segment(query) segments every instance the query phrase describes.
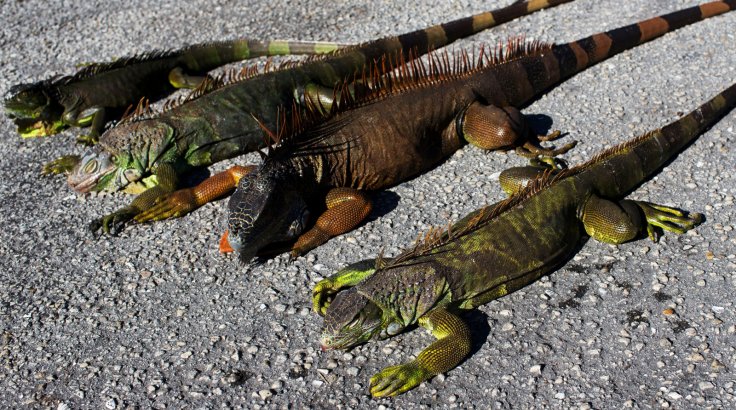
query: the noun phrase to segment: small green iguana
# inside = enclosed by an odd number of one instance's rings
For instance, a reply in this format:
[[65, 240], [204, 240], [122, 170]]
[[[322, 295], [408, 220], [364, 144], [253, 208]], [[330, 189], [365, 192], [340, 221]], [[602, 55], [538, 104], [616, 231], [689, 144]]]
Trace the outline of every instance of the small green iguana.
[[[552, 272], [572, 258], [586, 235], [605, 243], [620, 244], [647, 234], [655, 241], [660, 228], [682, 234], [703, 221], [700, 215], [646, 202], [622, 199], [674, 157], [707, 128], [736, 106], [736, 83], [696, 110], [666, 126], [604, 151], [582, 165], [565, 170], [543, 172], [507, 200], [474, 211], [447, 229], [432, 230], [412, 247], [391, 260], [361, 261], [316, 284], [313, 297], [314, 310], [326, 316], [321, 341], [323, 349], [344, 349], [375, 339], [386, 339], [417, 323], [431, 332], [438, 340], [426, 348], [411, 362], [386, 368], [370, 379], [370, 393], [375, 396], [392, 396], [405, 392], [431, 377], [455, 368], [471, 351], [471, 339], [469, 327], [457, 314], [462, 311], [472, 309], [519, 289]], [[512, 175], [530, 175], [529, 169], [512, 169]], [[515, 192], [519, 182], [512, 176], [513, 186], [503, 188]]]
[[119, 119], [126, 109], [144, 99], [155, 100], [171, 93], [177, 88], [196, 88], [204, 78], [200, 76], [222, 65], [254, 57], [293, 54], [313, 54], [328, 53], [346, 46], [341, 44], [303, 41], [260, 41], [245, 39], [191, 45], [181, 49], [168, 51], [154, 51], [139, 55], [117, 59], [108, 63], [94, 63], [86, 65], [74, 75], [56, 77], [32, 83], [19, 84], [11, 87], [4, 101], [7, 114], [15, 123], [21, 136], [25, 138], [53, 135], [68, 127], [91, 127], [89, 135], [80, 137], [79, 142], [95, 143], [107, 122]]
[[303, 93], [328, 106], [333, 87], [363, 70], [365, 66], [385, 55], [407, 55], [412, 50], [420, 55], [481, 31], [544, 8], [566, 3], [573, 0], [530, 0], [515, 3], [507, 7], [396, 36], [387, 37], [338, 51], [324, 58], [317, 58], [302, 64], [292, 64], [257, 75], [257, 71], [246, 69], [243, 75], [209, 92], [201, 93], [158, 114], [137, 116], [106, 131], [101, 137], [98, 145], [86, 152], [81, 158], [63, 157], [46, 167], [48, 171], [63, 172], [76, 163], [68, 179], [69, 184], [78, 191], [120, 190], [143, 180], [136, 188], [148, 188], [129, 205], [92, 223], [92, 230], [102, 229], [106, 233], [116, 233], [134, 216], [152, 207], [158, 198], [178, 188], [178, 176], [195, 168], [207, 166], [215, 162], [259, 149], [265, 145], [261, 126], [276, 129], [279, 117], [276, 107], [284, 105], [290, 108], [295, 95]]
[[[467, 142], [484, 149], [501, 149], [524, 144], [527, 148], [523, 117], [517, 109], [571, 76], [598, 62], [690, 23], [736, 8], [736, 0], [707, 3], [560, 45], [511, 43], [500, 55], [480, 53], [479, 62], [471, 63], [468, 59], [434, 55], [428, 68], [416, 60], [399, 66], [397, 75], [372, 78], [373, 89], [366, 97], [338, 104], [326, 120], [287, 136], [255, 172], [238, 168], [242, 178], [229, 204], [228, 237], [221, 244], [221, 250], [237, 249], [242, 261], [248, 261], [265, 248], [284, 242], [292, 242], [292, 256], [299, 255], [325, 242], [332, 237], [352, 230], [365, 219], [372, 209], [366, 191], [383, 189], [414, 177], [436, 166]], [[135, 218], [139, 222], [171, 215], [200, 206], [203, 198], [232, 189], [235, 179], [218, 174], [198, 187], [177, 192], [169, 199]], [[569, 149], [570, 145], [549, 153], [554, 154]], [[532, 148], [532, 154], [546, 151]]]

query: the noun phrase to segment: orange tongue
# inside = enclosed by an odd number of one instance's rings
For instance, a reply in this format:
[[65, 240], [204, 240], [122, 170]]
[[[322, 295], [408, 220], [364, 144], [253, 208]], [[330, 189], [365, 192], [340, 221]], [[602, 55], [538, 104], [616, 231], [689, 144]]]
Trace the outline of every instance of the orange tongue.
[[229, 231], [227, 230], [226, 229], [220, 240], [219, 245], [219, 252], [224, 254], [234, 252], [234, 250], [230, 245], [228, 241], [228, 237]]

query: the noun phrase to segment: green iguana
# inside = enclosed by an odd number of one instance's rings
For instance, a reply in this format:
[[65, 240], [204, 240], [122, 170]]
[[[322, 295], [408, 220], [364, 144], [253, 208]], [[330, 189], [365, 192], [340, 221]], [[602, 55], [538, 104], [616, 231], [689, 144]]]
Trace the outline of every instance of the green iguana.
[[288, 41], [260, 41], [245, 39], [191, 45], [181, 49], [168, 51], [154, 51], [139, 55], [117, 59], [108, 63], [95, 63], [86, 65], [75, 74], [52, 78], [32, 83], [19, 84], [11, 87], [4, 102], [7, 114], [15, 123], [23, 138], [53, 135], [68, 127], [92, 127], [88, 135], [80, 138], [80, 142], [94, 143], [108, 121], [120, 119], [125, 109], [136, 104], [142, 99], [156, 100], [172, 92], [177, 88], [196, 88], [202, 81], [205, 73], [225, 64], [260, 56], [295, 54], [317, 54], [331, 52], [346, 46], [335, 43]]
[[[707, 3], [560, 45], [511, 43], [503, 52], [489, 56], [481, 52], [477, 62], [471, 63], [465, 58], [452, 58], [436, 54], [427, 68], [416, 60], [399, 66], [397, 75], [373, 78], [373, 90], [365, 97], [339, 104], [326, 120], [286, 137], [255, 172], [236, 167], [241, 180], [229, 203], [228, 236], [221, 244], [221, 250], [238, 249], [242, 261], [248, 261], [265, 247], [289, 241], [293, 257], [326, 242], [331, 237], [350, 231], [365, 219], [372, 209], [366, 192], [392, 186], [433, 168], [467, 142], [484, 149], [501, 149], [524, 144], [527, 148], [523, 117], [517, 109], [569, 77], [598, 62], [685, 25], [736, 8], [736, 0]], [[198, 187], [180, 191], [150, 210], [136, 217], [137, 222], [178, 214], [200, 205], [203, 199], [232, 189], [236, 178], [228, 178], [226, 173], [215, 176]], [[553, 154], [570, 149], [570, 145], [549, 153]], [[531, 153], [546, 152], [538, 149]]]
[[78, 191], [120, 190], [142, 180], [146, 188], [158, 184], [140, 195], [130, 205], [92, 223], [91, 228], [116, 233], [134, 216], [154, 205], [157, 198], [178, 188], [178, 176], [193, 169], [261, 148], [265, 145], [261, 125], [275, 129], [278, 118], [276, 107], [284, 104], [290, 109], [294, 96], [306, 90], [307, 95], [323, 104], [329, 104], [333, 88], [382, 56], [397, 54], [407, 56], [410, 50], [422, 54], [488, 28], [544, 8], [565, 3], [573, 0], [531, 0], [512, 4], [507, 7], [396, 36], [387, 37], [336, 52], [324, 58], [314, 59], [302, 64], [292, 64], [260, 74], [252, 69], [246, 69], [243, 75], [214, 90], [198, 95], [159, 114], [137, 116], [106, 131], [97, 146], [91, 148], [80, 160], [68, 157], [61, 158], [46, 169], [56, 172], [67, 170], [71, 163], [78, 162], [68, 179], [71, 186]]
[[[428, 330], [438, 339], [407, 363], [384, 369], [370, 379], [370, 393], [375, 396], [392, 396], [405, 392], [431, 377], [455, 368], [471, 351], [471, 338], [468, 326], [457, 313], [472, 309], [519, 289], [552, 272], [571, 259], [587, 236], [605, 243], [620, 244], [647, 234], [656, 241], [659, 228], [679, 233], [692, 229], [702, 221], [702, 215], [641, 201], [621, 199], [655, 173], [707, 128], [736, 106], [736, 83], [729, 88], [693, 112], [666, 126], [604, 151], [582, 165], [569, 169], [541, 173], [513, 196], [496, 204], [476, 210], [446, 229], [432, 230], [412, 247], [390, 260], [363, 261], [349, 266], [316, 285], [313, 296], [314, 310], [326, 316], [321, 341], [323, 349], [344, 349], [375, 339], [386, 339], [417, 323]], [[530, 175], [528, 168], [514, 173]], [[517, 185], [504, 189], [516, 191]]]

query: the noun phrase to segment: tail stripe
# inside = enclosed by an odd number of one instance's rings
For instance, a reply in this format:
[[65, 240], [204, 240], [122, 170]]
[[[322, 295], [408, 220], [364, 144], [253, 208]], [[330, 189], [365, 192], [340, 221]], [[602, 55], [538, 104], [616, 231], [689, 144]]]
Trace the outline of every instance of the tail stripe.
[[559, 61], [561, 78], [566, 78], [590, 66], [614, 55], [660, 36], [666, 33], [715, 15], [721, 14], [736, 8], [736, 0], [725, 0], [711, 2], [677, 11], [658, 17], [651, 18], [641, 22], [594, 35], [574, 42], [554, 47], [553, 52]]

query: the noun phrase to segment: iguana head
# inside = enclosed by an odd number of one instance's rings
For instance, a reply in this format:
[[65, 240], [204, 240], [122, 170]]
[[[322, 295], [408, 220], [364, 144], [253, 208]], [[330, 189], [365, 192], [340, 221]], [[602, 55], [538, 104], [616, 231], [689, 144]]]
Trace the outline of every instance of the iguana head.
[[228, 240], [231, 247], [238, 252], [241, 261], [248, 262], [262, 249], [268, 245], [292, 240], [301, 234], [309, 217], [307, 204], [299, 189], [293, 185], [291, 176], [285, 169], [273, 166], [267, 162], [256, 171], [243, 177], [229, 202], [228, 226], [229, 236]]
[[172, 128], [163, 122], [151, 120], [138, 121], [122, 123], [106, 131], [100, 138], [99, 144], [87, 150], [68, 177], [68, 183], [74, 189], [81, 192], [98, 191], [114, 191], [131, 188], [133, 184], [137, 183], [150, 172], [165, 151], [173, 133]]
[[19, 84], [11, 87], [4, 100], [4, 104], [8, 117], [14, 121], [20, 134], [25, 138], [54, 135], [66, 127], [61, 119], [64, 109], [48, 90], [47, 82], [42, 82]]
[[348, 348], [366, 342], [376, 336], [386, 333], [381, 331], [385, 328], [383, 312], [380, 307], [366, 297], [357, 292], [355, 287], [338, 293], [326, 312], [321, 339], [321, 345], [323, 350]]

